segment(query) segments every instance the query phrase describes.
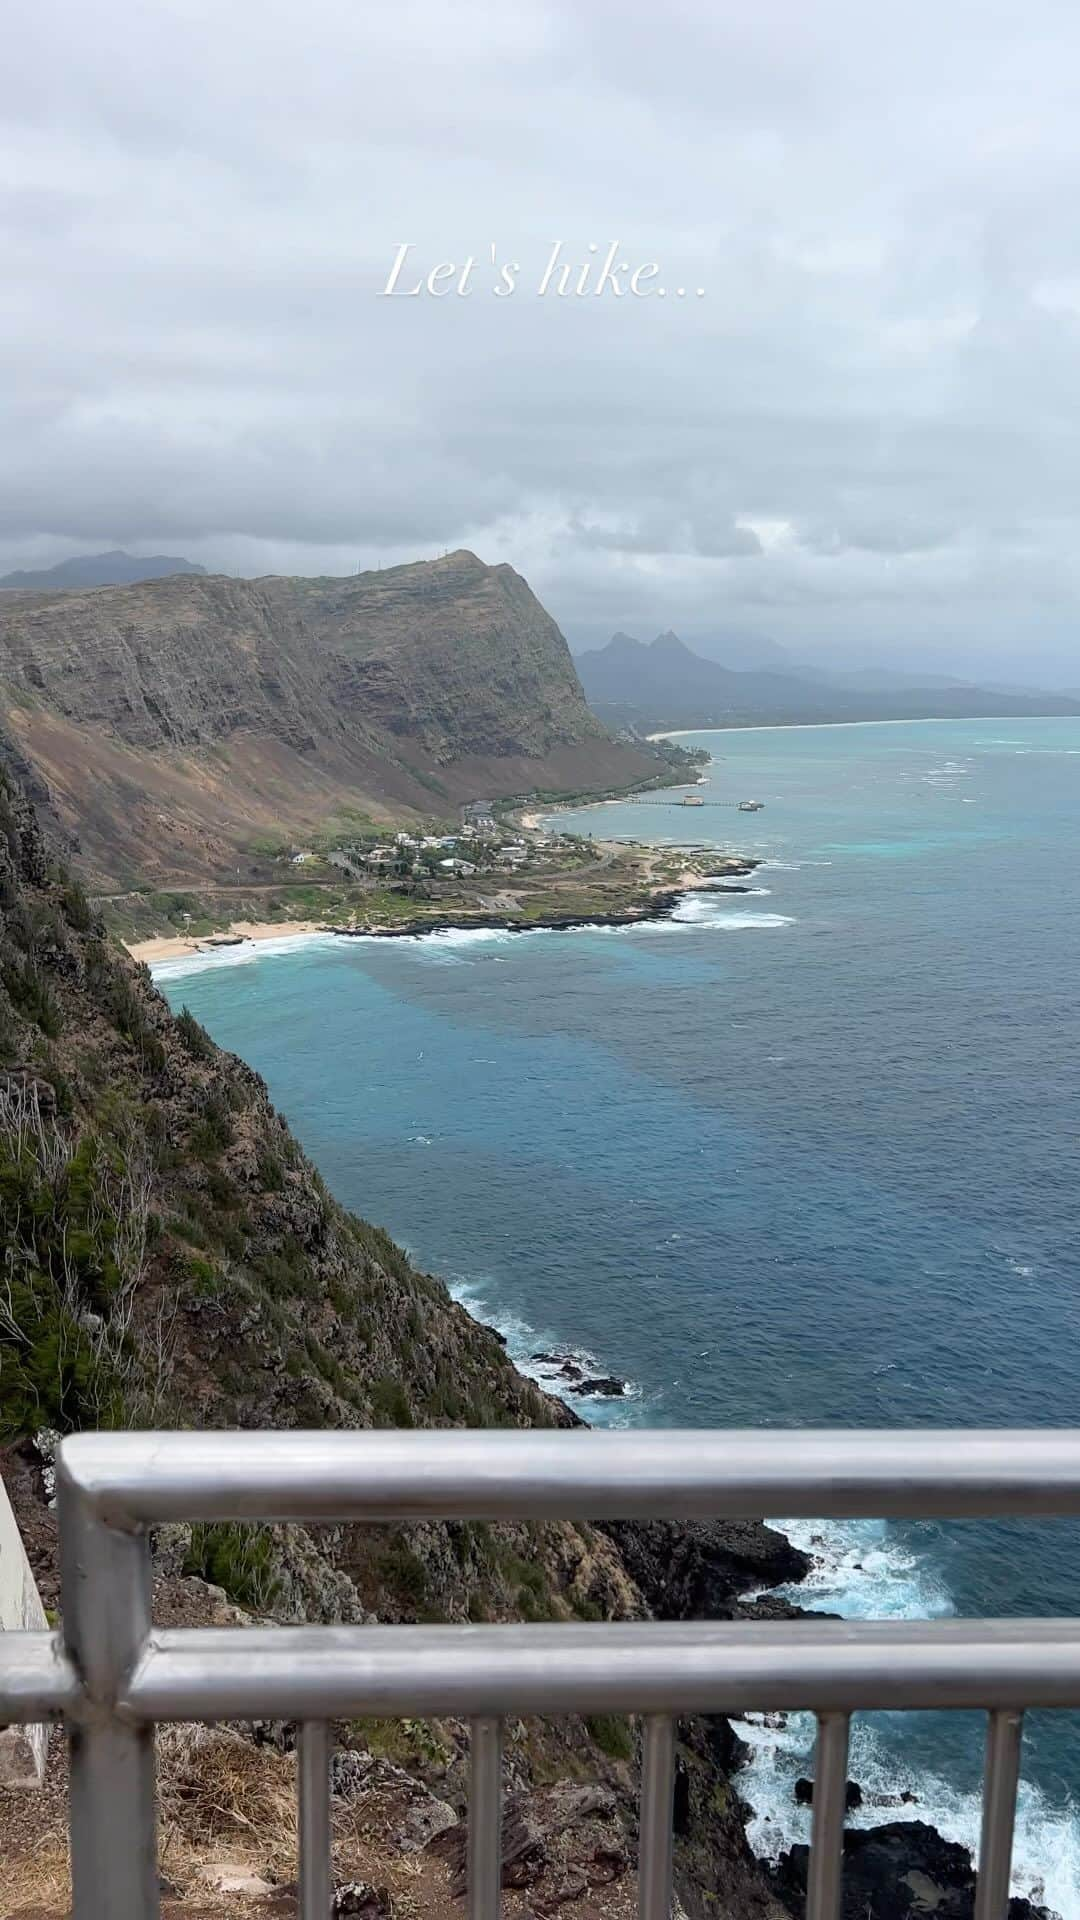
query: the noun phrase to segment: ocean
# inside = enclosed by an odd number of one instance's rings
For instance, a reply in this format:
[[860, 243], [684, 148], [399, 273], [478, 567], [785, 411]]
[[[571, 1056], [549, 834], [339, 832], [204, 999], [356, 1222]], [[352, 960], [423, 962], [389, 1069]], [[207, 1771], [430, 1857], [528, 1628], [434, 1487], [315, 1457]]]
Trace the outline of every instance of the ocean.
[[[256, 1067], [338, 1197], [389, 1229], [476, 1314], [501, 1328], [519, 1365], [550, 1380], [537, 1353], [561, 1346], [629, 1383], [624, 1397], [578, 1403], [595, 1422], [652, 1425], [1031, 1425], [1080, 1423], [1080, 1010], [1080, 718], [800, 727], [680, 736], [712, 753], [702, 808], [675, 810], [671, 794], [580, 810], [557, 823], [578, 831], [738, 850], [761, 860], [746, 893], [690, 894], [672, 919], [629, 929], [441, 934], [408, 941], [313, 939], [224, 951], [156, 970], [162, 989]], [[816, 1560], [799, 1602], [854, 1616], [1080, 1612], [1080, 1525], [1013, 1522], [788, 1526]], [[983, 1733], [977, 1716], [885, 1715], [858, 1719], [851, 1771], [867, 1793], [856, 1823], [920, 1816], [974, 1847]], [[1080, 1920], [1080, 1720], [1036, 1713], [1026, 1727], [1014, 1887]], [[751, 1840], [766, 1855], [809, 1832], [792, 1785], [807, 1763], [812, 1729], [796, 1717], [782, 1727], [740, 1725], [753, 1757], [739, 1784], [754, 1809]], [[733, 811], [745, 796], [766, 803], [757, 815]]]

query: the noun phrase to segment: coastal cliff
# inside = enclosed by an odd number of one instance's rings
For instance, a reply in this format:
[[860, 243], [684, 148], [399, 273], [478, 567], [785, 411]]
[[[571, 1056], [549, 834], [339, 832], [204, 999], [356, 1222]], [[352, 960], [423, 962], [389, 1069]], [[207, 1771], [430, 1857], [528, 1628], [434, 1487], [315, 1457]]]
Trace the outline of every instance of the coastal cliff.
[[[0, 1192], [10, 1306], [0, 1321], [0, 1431], [3, 1467], [46, 1605], [58, 1605], [52, 1514], [46, 1505], [44, 1471], [56, 1434], [92, 1424], [296, 1427], [573, 1425], [577, 1416], [514, 1370], [497, 1335], [476, 1322], [377, 1228], [339, 1207], [271, 1104], [260, 1076], [216, 1046], [189, 1015], [174, 1016], [143, 970], [105, 939], [84, 895], [55, 857], [23, 792], [7, 777], [0, 787]], [[544, 1525], [305, 1529], [228, 1526], [164, 1529], [158, 1543], [159, 1618], [220, 1618], [222, 1606], [284, 1620], [618, 1619], [650, 1615], [680, 1529], [618, 1531], [550, 1522]], [[680, 1883], [689, 1912], [704, 1917], [719, 1885], [730, 1890], [734, 1913], [767, 1916], [780, 1909], [748, 1847], [732, 1776], [739, 1745], [726, 1722], [686, 1724], [680, 1762], [687, 1812], [680, 1831]], [[515, 1724], [508, 1762], [516, 1793], [535, 1799], [555, 1781], [594, 1785], [620, 1874], [632, 1863], [635, 1733], [624, 1720]], [[692, 1549], [698, 1589], [729, 1613], [745, 1588], [798, 1577], [805, 1562], [783, 1537], [760, 1524], [695, 1528]], [[460, 1807], [464, 1791], [464, 1731], [446, 1723], [427, 1741], [405, 1731], [392, 1747], [411, 1780]], [[380, 1756], [367, 1729], [340, 1729], [344, 1751], [361, 1770]], [[537, 1880], [558, 1851], [551, 1836], [533, 1849]]]
[[606, 790], [645, 779], [659, 770], [647, 749], [615, 742], [588, 709], [562, 634], [519, 575], [461, 550], [436, 560], [346, 578], [245, 580], [189, 574], [94, 590], [0, 595], [0, 726], [78, 848], [81, 863], [96, 888], [251, 877], [250, 856], [263, 839], [310, 835], [335, 819], [381, 821], [446, 816], [474, 797]]

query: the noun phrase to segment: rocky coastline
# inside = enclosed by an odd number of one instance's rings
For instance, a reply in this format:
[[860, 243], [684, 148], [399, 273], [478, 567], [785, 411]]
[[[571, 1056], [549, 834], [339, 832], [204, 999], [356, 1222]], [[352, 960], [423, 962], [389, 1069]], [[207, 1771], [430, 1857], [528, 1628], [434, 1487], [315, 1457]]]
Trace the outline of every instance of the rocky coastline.
[[731, 875], [750, 875], [761, 862], [735, 855], [724, 859], [717, 872], [684, 877], [677, 883], [652, 890], [647, 898], [629, 901], [626, 905], [603, 911], [570, 908], [542, 913], [527, 919], [503, 910], [419, 914], [387, 925], [358, 926], [332, 925], [325, 930], [341, 938], [408, 939], [430, 934], [481, 929], [517, 933], [552, 930], [630, 926], [670, 918], [686, 894], [704, 890], [745, 892], [749, 889], [736, 886], [726, 888], [716, 885]]

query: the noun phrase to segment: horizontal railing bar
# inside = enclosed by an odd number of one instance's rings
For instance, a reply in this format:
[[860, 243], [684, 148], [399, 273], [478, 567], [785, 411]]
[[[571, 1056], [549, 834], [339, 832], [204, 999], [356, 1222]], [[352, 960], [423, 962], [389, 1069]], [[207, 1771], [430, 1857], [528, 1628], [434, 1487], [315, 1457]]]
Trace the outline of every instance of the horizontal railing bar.
[[10, 1630], [0, 1632], [0, 1725], [36, 1723], [71, 1711], [78, 1701], [80, 1689], [75, 1669], [64, 1651], [60, 1635], [47, 1631]]
[[505, 1517], [618, 1518], [788, 1515], [814, 1517], [964, 1516], [1080, 1513], [1080, 1430], [775, 1430], [766, 1431], [528, 1431], [99, 1433], [70, 1436], [59, 1449], [59, 1473], [106, 1522], [121, 1528], [171, 1520], [390, 1520]]
[[508, 1714], [617, 1711], [649, 1714], [805, 1710], [819, 1713], [948, 1708], [1080, 1707], [1080, 1621], [860, 1621], [825, 1620], [792, 1622], [580, 1623], [503, 1626], [391, 1626], [168, 1630], [155, 1632], [120, 1702], [121, 1712], [140, 1720], [209, 1720], [234, 1717], [495, 1716]]

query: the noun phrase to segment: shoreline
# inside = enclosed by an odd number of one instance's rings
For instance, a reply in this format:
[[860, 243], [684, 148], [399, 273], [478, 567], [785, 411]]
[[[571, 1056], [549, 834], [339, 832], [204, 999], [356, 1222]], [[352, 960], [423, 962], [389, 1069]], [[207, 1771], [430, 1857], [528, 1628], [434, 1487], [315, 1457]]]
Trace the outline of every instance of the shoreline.
[[324, 933], [331, 930], [324, 922], [312, 920], [280, 922], [235, 921], [216, 933], [208, 935], [160, 935], [138, 941], [121, 943], [133, 959], [149, 966], [166, 961], [199, 956], [249, 943], [256, 944], [271, 940]]
[[1079, 709], [1077, 714], [1010, 714], [899, 716], [843, 720], [799, 721], [762, 721], [725, 725], [694, 725], [663, 729], [649, 733], [646, 737], [649, 741], [672, 739], [705, 733], [728, 734], [734, 733], [791, 730], [814, 730], [871, 726], [877, 727], [934, 724], [953, 724], [1044, 721], [1075, 721], [1080, 715]]
[[539, 931], [565, 931], [577, 928], [630, 926], [668, 918], [685, 894], [714, 889], [714, 882], [750, 876], [761, 863], [756, 857], [720, 854], [706, 864], [710, 871], [688, 868], [675, 880], [651, 887], [646, 895], [606, 910], [568, 907], [527, 918], [499, 910], [453, 911], [416, 915], [389, 923], [354, 926], [319, 920], [279, 922], [238, 921], [212, 935], [162, 935], [122, 944], [134, 960], [151, 968], [180, 960], [202, 958], [239, 947], [316, 936], [328, 936], [340, 939], [416, 939], [432, 934], [465, 931], [502, 931], [523, 934]]

